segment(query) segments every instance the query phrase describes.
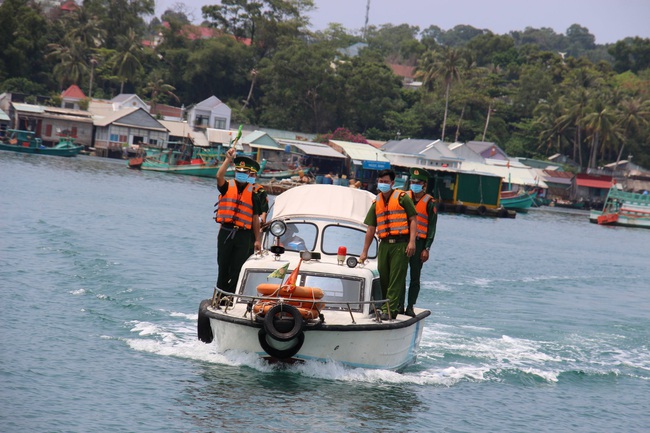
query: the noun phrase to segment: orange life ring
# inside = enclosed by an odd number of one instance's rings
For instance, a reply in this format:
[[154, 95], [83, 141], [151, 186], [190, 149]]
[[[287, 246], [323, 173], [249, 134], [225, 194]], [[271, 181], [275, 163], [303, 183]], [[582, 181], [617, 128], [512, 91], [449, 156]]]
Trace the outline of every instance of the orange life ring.
[[266, 283], [262, 283], [257, 286], [257, 292], [265, 296], [289, 297], [293, 298], [320, 299], [324, 296], [324, 292], [321, 289], [312, 287], [297, 286], [292, 290], [290, 290], [290, 286], [284, 285], [280, 287], [276, 284]]
[[[309, 320], [318, 318], [320, 314], [320, 310], [316, 308], [308, 308], [296, 306], [301, 315], [305, 320]], [[277, 305], [276, 303], [265, 303], [261, 302], [263, 303], [258, 303], [253, 306], [253, 313], [258, 314], [267, 314], [269, 310]]]

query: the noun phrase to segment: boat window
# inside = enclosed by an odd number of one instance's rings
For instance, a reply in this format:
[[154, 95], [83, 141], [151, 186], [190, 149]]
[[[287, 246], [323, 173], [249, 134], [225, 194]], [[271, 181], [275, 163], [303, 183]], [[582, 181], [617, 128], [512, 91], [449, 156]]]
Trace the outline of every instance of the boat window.
[[[346, 226], [332, 225], [324, 227], [322, 241], [322, 250], [324, 254], [336, 255], [340, 246], [346, 247], [347, 251], [347, 255], [360, 256], [364, 246], [366, 231]], [[377, 254], [377, 240], [373, 239], [368, 252], [368, 258], [375, 258]]]
[[238, 293], [249, 296], [258, 296], [257, 289], [257, 285], [264, 283], [275, 283], [280, 284], [282, 280], [274, 278], [268, 279], [268, 275], [272, 273], [275, 270], [273, 269], [266, 270], [246, 271], [243, 282], [243, 290]]
[[340, 310], [347, 309], [347, 305], [343, 305], [327, 304], [328, 301], [343, 302], [350, 302], [350, 308], [354, 311], [360, 311], [362, 306], [358, 303], [362, 298], [362, 280], [343, 277], [336, 275], [304, 275], [304, 286], [320, 288], [325, 294], [322, 299], [326, 304], [325, 309], [331, 309]]
[[[280, 237], [280, 245], [284, 247], [286, 251], [292, 251], [299, 252], [304, 250], [313, 251], [316, 245], [317, 231], [318, 233], [317, 227], [311, 223], [300, 223], [286, 222], [287, 229], [284, 235]], [[276, 240], [271, 234], [266, 236], [264, 248], [267, 249], [274, 245]]]

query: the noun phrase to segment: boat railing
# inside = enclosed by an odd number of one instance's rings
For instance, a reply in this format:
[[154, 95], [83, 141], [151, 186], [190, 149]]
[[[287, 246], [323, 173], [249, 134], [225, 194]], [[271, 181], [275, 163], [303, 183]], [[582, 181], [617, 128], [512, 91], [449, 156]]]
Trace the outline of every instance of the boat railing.
[[[211, 303], [211, 307], [217, 309], [223, 308], [226, 313], [236, 304], [242, 302], [250, 304], [243, 317], [246, 317], [250, 312], [250, 319], [254, 321], [254, 314], [252, 314], [252, 304], [255, 302], [272, 302], [280, 304], [297, 300], [293, 298], [283, 297], [276, 297], [257, 295], [247, 295], [227, 292], [216, 287], [215, 286]], [[314, 303], [318, 301], [325, 303], [329, 306], [338, 305], [342, 307], [341, 309], [348, 312], [352, 323], [356, 324], [353, 312], [359, 312], [352, 308], [353, 305], [370, 305], [371, 312], [380, 321], [380, 308], [385, 304], [388, 306], [387, 310], [391, 312], [389, 299], [364, 301], [324, 301], [317, 299], [313, 299]], [[311, 302], [311, 299], [299, 299], [303, 302]]]

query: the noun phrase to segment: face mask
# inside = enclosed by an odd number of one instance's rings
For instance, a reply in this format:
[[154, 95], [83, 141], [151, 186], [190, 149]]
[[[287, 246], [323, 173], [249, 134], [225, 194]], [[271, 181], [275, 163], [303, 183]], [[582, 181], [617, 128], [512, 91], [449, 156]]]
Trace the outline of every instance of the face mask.
[[391, 184], [389, 183], [378, 183], [377, 187], [380, 192], [385, 193], [391, 190]]
[[253, 184], [255, 184], [256, 181], [256, 177], [252, 176], [249, 176], [248, 179], [248, 183]]
[[246, 183], [248, 182], [248, 173], [244, 172], [236, 172], [235, 175], [235, 179], [237, 182]]
[[411, 184], [410, 186], [410, 190], [415, 193], [417, 194], [423, 191], [423, 185], [421, 184]]

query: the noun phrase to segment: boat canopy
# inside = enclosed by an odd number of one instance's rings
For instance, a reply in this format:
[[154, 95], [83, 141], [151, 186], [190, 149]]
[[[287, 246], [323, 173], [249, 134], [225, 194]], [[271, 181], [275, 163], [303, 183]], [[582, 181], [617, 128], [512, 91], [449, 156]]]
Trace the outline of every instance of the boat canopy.
[[351, 221], [362, 224], [371, 205], [376, 196], [365, 190], [334, 185], [316, 184], [310, 184], [291, 188], [276, 197], [273, 212], [273, 218], [284, 218], [300, 216], [313, 216]]

